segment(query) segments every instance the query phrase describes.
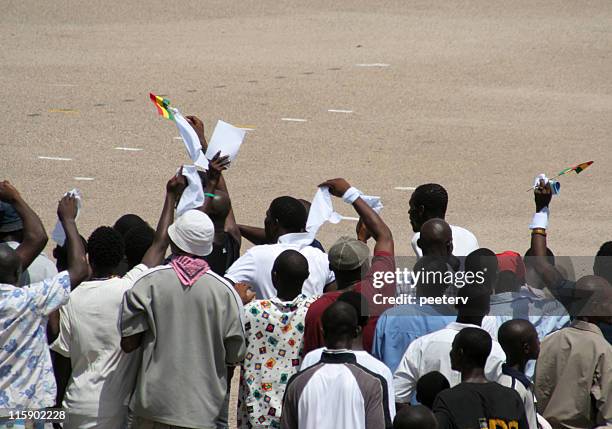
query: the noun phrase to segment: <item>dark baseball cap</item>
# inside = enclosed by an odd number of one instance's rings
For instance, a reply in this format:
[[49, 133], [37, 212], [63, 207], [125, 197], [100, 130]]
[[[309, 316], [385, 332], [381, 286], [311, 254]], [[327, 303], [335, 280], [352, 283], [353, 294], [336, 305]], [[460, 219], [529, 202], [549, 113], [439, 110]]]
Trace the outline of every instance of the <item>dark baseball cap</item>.
[[17, 212], [11, 204], [3, 202], [0, 202], [0, 232], [4, 233], [18, 231], [23, 229], [23, 223], [21, 218]]

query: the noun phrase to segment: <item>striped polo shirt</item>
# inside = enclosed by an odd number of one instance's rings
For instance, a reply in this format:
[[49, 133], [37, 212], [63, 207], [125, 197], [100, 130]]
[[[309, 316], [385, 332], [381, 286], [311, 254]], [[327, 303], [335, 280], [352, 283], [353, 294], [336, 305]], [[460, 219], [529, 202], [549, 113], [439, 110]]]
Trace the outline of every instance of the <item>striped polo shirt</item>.
[[289, 381], [285, 393], [281, 422], [281, 429], [334, 429], [341, 428], [364, 429], [383, 429], [392, 427], [388, 402], [388, 386], [384, 377], [358, 364], [356, 356], [352, 353], [335, 353], [323, 352], [319, 363], [295, 374]]

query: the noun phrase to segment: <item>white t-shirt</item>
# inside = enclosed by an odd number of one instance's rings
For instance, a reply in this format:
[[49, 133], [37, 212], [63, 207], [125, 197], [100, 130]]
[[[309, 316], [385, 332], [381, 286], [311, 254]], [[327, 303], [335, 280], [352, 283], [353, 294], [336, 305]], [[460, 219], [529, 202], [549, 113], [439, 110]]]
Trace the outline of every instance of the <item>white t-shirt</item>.
[[283, 251], [291, 249], [298, 251], [307, 259], [310, 274], [303, 286], [302, 293], [308, 297], [321, 294], [325, 286], [335, 280], [335, 276], [330, 269], [327, 254], [317, 248], [310, 246], [312, 239], [307, 233], [292, 233], [281, 236], [276, 244], [258, 245], [251, 248], [230, 266], [225, 276], [234, 282], [245, 282], [251, 284], [255, 290], [257, 299], [267, 299], [276, 296], [277, 292], [272, 283], [271, 272], [275, 260]]
[[[482, 328], [476, 325], [453, 322], [445, 328], [423, 336], [412, 342], [404, 354], [394, 374], [394, 382], [396, 401], [400, 403], [410, 403], [416, 392], [416, 384], [420, 377], [432, 371], [438, 371], [446, 377], [452, 388], [461, 382], [461, 373], [452, 369], [449, 355], [454, 338], [461, 329], [468, 327]], [[491, 381], [497, 381], [502, 372], [502, 366], [506, 358], [505, 353], [497, 341], [492, 340], [492, 349], [485, 366], [485, 376]]]
[[519, 395], [523, 402], [528, 423], [530, 429], [538, 429], [538, 420], [535, 407], [535, 398], [532, 385], [527, 386], [517, 378], [505, 373], [503, 373], [496, 382], [502, 385], [514, 389]]
[[326, 351], [332, 353], [336, 352], [343, 353], [351, 353], [355, 355], [358, 364], [379, 375], [383, 376], [387, 382], [388, 391], [389, 412], [392, 420], [394, 418], [396, 413], [395, 404], [395, 397], [393, 385], [393, 376], [389, 368], [383, 363], [365, 351], [355, 350], [328, 350], [323, 347], [309, 352], [304, 358], [300, 370], [303, 370], [316, 364], [320, 361], [323, 351]]
[[120, 324], [123, 295], [148, 268], [141, 264], [133, 268], [122, 278], [83, 282], [71, 292], [69, 302], [60, 309], [60, 334], [51, 347], [55, 351], [71, 359], [72, 372], [65, 395], [63, 406], [73, 414], [88, 416], [109, 417], [122, 413], [121, 409], [127, 405], [135, 383], [140, 357], [138, 352], [127, 354], [120, 348], [121, 336]]
[[[452, 254], [455, 256], [467, 256], [473, 251], [478, 249], [479, 245], [475, 235], [466, 229], [458, 226], [450, 225], [452, 231], [453, 245], [453, 250]], [[418, 258], [423, 257], [422, 251], [417, 244], [417, 241], [420, 237], [420, 232], [416, 232], [413, 237], [411, 243], [413, 249]]]

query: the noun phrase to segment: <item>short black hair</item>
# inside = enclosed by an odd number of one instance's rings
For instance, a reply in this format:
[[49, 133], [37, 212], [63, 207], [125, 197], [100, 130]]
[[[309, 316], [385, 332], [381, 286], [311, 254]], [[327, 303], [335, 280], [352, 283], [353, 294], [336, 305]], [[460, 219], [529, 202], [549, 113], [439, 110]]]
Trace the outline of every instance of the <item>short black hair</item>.
[[498, 265], [499, 266], [496, 254], [491, 250], [487, 248], [480, 248], [473, 251], [468, 255], [466, 257], [464, 262], [465, 272], [474, 274], [481, 272], [484, 276], [485, 282], [491, 293], [497, 276]]
[[431, 183], [418, 186], [412, 194], [412, 199], [415, 206], [423, 206], [426, 212], [435, 217], [444, 218], [446, 213], [448, 202], [448, 194], [445, 188], [439, 184]]
[[464, 361], [471, 364], [475, 367], [484, 368], [492, 349], [492, 340], [490, 335], [483, 329], [474, 327], [467, 327], [460, 330], [457, 334], [454, 341], [457, 347], [462, 349]]
[[525, 338], [525, 334], [529, 332], [537, 336], [535, 328], [530, 321], [523, 319], [513, 319], [505, 322], [498, 328], [498, 341], [508, 358], [514, 357], [517, 352], [520, 352], [523, 342], [527, 341], [531, 338]]
[[421, 405], [417, 405], [415, 406], [406, 406], [399, 410], [396, 415], [393, 422], [393, 429], [437, 429], [438, 425], [437, 421], [431, 410]]
[[142, 259], [154, 240], [155, 232], [148, 224], [143, 224], [130, 229], [126, 234], [124, 238], [125, 254], [129, 267], [133, 267], [141, 263]]
[[272, 270], [276, 273], [278, 280], [285, 284], [292, 285], [299, 285], [300, 289], [309, 276], [309, 268], [308, 261], [304, 255], [297, 251], [292, 249], [288, 249], [280, 253], [274, 261]]
[[117, 219], [113, 227], [122, 237], [126, 237], [125, 236], [129, 230], [135, 227], [143, 225], [147, 225], [146, 221], [145, 221], [139, 216], [135, 214], [126, 214]]
[[101, 226], [94, 230], [87, 241], [87, 251], [89, 260], [92, 267], [108, 269], [113, 269], [117, 267], [123, 258], [124, 254], [124, 244], [122, 236], [113, 228], [106, 226]]
[[356, 310], [351, 304], [341, 301], [336, 301], [327, 308], [323, 313], [321, 319], [324, 335], [326, 341], [349, 338], [354, 338], [358, 323], [358, 315]]
[[595, 275], [605, 278], [612, 286], [612, 241], [609, 241], [602, 244], [596, 255], [594, 262], [593, 269]]
[[270, 205], [269, 212], [272, 218], [277, 221], [280, 226], [292, 232], [299, 232], [303, 231], [306, 225], [307, 217], [307, 211], [303, 204], [295, 198], [288, 196], [280, 196], [282, 197], [275, 198]]
[[442, 391], [450, 388], [450, 384], [447, 378], [441, 373], [437, 371], [431, 371], [418, 379], [416, 386], [416, 400], [431, 410], [438, 394]]
[[362, 294], [355, 291], [347, 291], [342, 294], [338, 297], [338, 301], [346, 302], [354, 307], [358, 315], [359, 321], [358, 320], [359, 325], [363, 328], [368, 324], [369, 316], [368, 303], [366, 299]]

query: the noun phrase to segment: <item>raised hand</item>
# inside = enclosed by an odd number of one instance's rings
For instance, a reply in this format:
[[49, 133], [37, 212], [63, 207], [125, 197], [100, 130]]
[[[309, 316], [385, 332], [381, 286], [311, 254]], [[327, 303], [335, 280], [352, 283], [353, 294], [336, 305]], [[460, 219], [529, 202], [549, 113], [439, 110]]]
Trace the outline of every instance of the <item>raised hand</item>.
[[75, 220], [78, 211], [77, 200], [74, 196], [70, 195], [65, 195], [58, 203], [57, 215], [61, 222]]
[[337, 178], [335, 179], [331, 179], [324, 182], [319, 185], [319, 187], [328, 187], [331, 194], [337, 197], [342, 197], [344, 194], [351, 186], [345, 179], [341, 178]]
[[9, 182], [9, 181], [5, 180], [0, 182], [0, 201], [8, 203], [12, 203], [20, 197], [19, 193], [15, 187]]
[[167, 183], [166, 190], [169, 195], [172, 195], [178, 199], [186, 187], [187, 185], [187, 181], [185, 177], [181, 174], [177, 174], [172, 177]]
[[229, 156], [230, 155], [222, 156], [220, 151], [218, 151], [209, 162], [207, 177], [208, 181], [216, 183], [219, 179], [223, 170], [226, 170], [229, 166], [230, 163]]
[[544, 208], [549, 206], [551, 200], [553, 195], [550, 183], [547, 183], [541, 178], [539, 183], [534, 189], [534, 198], [536, 206], [536, 212], [540, 212]]
[[200, 141], [202, 147], [202, 151], [206, 154], [207, 146], [207, 142], [205, 136], [204, 124], [197, 116], [192, 115], [184, 117], [195, 131]]

